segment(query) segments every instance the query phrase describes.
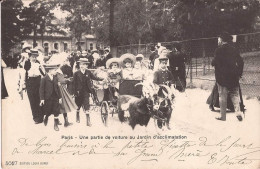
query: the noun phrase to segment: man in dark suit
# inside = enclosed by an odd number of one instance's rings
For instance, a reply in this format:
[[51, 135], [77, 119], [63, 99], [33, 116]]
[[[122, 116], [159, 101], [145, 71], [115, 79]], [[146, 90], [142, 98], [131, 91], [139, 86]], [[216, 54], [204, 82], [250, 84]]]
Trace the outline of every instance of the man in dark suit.
[[79, 112], [81, 107], [82, 107], [84, 112], [86, 115], [87, 122], [87, 126], [91, 126], [89, 112], [90, 104], [89, 106], [89, 101], [90, 93], [94, 92], [93, 91], [93, 85], [91, 79], [99, 81], [104, 80], [94, 76], [91, 72], [92, 71], [87, 70], [87, 66], [89, 63], [88, 59], [84, 58], [80, 58], [78, 62], [79, 62], [79, 67], [80, 69], [74, 73], [73, 77], [74, 93], [75, 97], [75, 101], [78, 107], [76, 118], [76, 122], [80, 123], [80, 119]]
[[48, 118], [52, 113], [54, 116], [54, 130], [58, 131], [59, 130], [58, 125], [61, 125], [58, 118], [60, 111], [59, 113], [60, 108], [59, 107], [62, 101], [61, 98], [61, 94], [58, 87], [58, 80], [56, 76], [55, 77], [55, 72], [58, 67], [58, 65], [45, 65], [45, 70], [48, 72], [46, 76], [41, 79], [40, 90], [39, 89], [40, 95], [40, 101], [41, 99], [40, 105], [44, 107], [43, 108], [45, 112], [44, 125], [46, 126], [48, 122]]
[[[181, 52], [181, 48], [180, 44], [175, 44], [174, 49], [173, 51], [172, 51], [167, 55], [169, 59], [169, 69], [174, 77], [175, 81], [176, 89], [181, 92], [184, 92], [186, 87], [186, 76], [185, 63], [185, 59], [186, 55]], [[172, 46], [167, 46], [167, 48], [171, 50], [172, 48]]]
[[213, 60], [212, 59], [212, 64], [215, 68], [215, 76], [218, 87], [220, 106], [221, 117], [218, 117], [215, 119], [225, 121], [226, 119], [227, 96], [230, 95], [236, 114], [238, 120], [241, 121], [243, 120], [241, 115], [239, 111], [239, 80], [242, 75], [244, 63], [242, 58], [240, 55], [238, 50], [232, 46], [232, 41], [233, 37], [226, 32], [225, 32], [221, 35], [220, 40], [220, 47], [217, 48], [215, 52], [215, 56]]
[[153, 69], [154, 65], [154, 63], [155, 59], [159, 57], [158, 54], [158, 53], [153, 45], [152, 47], [151, 45], [151, 53], [149, 59], [149, 68], [152, 69]]

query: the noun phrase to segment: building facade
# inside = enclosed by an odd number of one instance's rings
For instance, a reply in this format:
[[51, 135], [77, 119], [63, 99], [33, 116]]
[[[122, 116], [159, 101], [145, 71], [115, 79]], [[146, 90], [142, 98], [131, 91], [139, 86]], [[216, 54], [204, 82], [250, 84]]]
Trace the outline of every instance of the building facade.
[[[72, 38], [67, 36], [61, 36], [55, 35], [49, 36], [45, 35], [43, 36], [37, 36], [35, 37], [36, 41], [36, 47], [42, 47], [44, 51], [44, 55], [46, 55], [54, 51], [59, 53], [62, 52], [70, 52], [72, 49]], [[21, 43], [27, 43], [33, 46], [33, 39], [34, 37], [30, 35]]]

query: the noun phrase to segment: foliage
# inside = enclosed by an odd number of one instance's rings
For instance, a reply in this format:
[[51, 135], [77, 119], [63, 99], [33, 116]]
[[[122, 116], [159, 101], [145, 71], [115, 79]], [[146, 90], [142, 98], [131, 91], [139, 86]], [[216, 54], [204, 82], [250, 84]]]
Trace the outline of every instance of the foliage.
[[21, 41], [23, 35], [22, 30], [22, 26], [21, 21], [19, 18], [19, 14], [21, 13], [22, 9], [22, 4], [21, 0], [4, 0], [1, 5], [1, 19], [2, 25], [1, 29], [2, 41], [2, 47], [1, 45], [2, 50], [2, 54], [3, 56], [7, 56], [10, 50], [16, 43]]

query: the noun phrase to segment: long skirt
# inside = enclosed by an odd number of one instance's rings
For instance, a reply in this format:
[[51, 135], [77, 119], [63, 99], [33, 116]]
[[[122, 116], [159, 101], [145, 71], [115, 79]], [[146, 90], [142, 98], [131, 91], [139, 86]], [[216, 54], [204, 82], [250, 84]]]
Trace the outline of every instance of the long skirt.
[[[208, 98], [206, 103], [210, 105], [213, 105], [215, 107], [220, 108], [219, 101], [219, 96], [217, 83], [216, 82], [211, 93], [209, 97]], [[229, 95], [228, 94], [227, 103], [227, 108], [230, 110], [234, 110], [234, 108], [233, 104]]]
[[1, 68], [1, 98], [4, 99], [6, 97], [8, 97], [8, 93], [6, 87], [4, 79], [3, 68]]
[[59, 85], [59, 87], [62, 99], [62, 103], [60, 107], [60, 113], [67, 113], [72, 112], [77, 110], [77, 106], [75, 102], [72, 97], [72, 95], [70, 95], [65, 85]]

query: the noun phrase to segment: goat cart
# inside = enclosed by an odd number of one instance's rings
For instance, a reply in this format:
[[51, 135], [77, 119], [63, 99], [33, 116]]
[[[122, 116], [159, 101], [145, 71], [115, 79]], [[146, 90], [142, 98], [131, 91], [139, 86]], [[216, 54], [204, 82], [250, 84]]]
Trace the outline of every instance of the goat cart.
[[[96, 102], [100, 107], [101, 119], [104, 125], [107, 126], [107, 124], [109, 113], [112, 117], [119, 112], [123, 111], [121, 107], [118, 99], [119, 99], [123, 96], [127, 96], [128, 99], [135, 98], [141, 98], [142, 92], [142, 86], [138, 85], [135, 85], [141, 82], [140, 80], [121, 80], [119, 84], [119, 89], [115, 88], [113, 84], [111, 86], [111, 84], [104, 88], [98, 89], [95, 90], [96, 94]], [[118, 118], [121, 118], [120, 114]], [[122, 121], [122, 119], [119, 120]]]

